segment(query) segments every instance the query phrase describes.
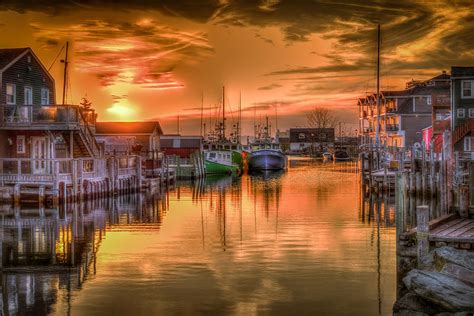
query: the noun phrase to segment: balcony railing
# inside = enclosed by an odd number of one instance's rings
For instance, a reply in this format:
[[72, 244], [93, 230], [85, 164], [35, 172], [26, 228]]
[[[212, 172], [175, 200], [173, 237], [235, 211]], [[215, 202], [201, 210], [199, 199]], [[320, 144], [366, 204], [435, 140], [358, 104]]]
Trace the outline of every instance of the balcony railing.
[[[45, 125], [67, 125], [84, 124], [84, 121], [88, 120], [89, 115], [86, 117], [78, 105], [46, 105], [42, 106], [38, 105], [4, 105], [0, 105], [0, 127], [7, 127]], [[87, 124], [93, 124], [92, 121]]]

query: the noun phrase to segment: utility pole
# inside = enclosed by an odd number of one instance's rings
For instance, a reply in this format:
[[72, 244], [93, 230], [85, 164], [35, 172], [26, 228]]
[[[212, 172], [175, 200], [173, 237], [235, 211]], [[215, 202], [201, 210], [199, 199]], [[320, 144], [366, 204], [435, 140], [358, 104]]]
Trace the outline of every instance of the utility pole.
[[64, 105], [66, 101], [66, 92], [67, 80], [68, 62], [69, 64], [68, 57], [68, 40], [66, 43], [66, 50], [65, 59], [60, 61], [65, 64], [64, 65], [63, 84], [63, 91], [62, 104]]

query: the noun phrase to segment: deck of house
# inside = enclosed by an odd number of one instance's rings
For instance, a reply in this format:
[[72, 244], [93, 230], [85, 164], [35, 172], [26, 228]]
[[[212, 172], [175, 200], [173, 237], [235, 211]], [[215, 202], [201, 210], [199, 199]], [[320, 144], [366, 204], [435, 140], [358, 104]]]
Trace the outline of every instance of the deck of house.
[[[103, 150], [95, 139], [95, 112], [76, 105], [21, 106], [15, 105], [0, 105], [0, 131], [7, 133], [11, 147], [16, 136], [27, 133], [41, 133], [45, 140], [40, 146], [35, 149], [27, 142], [24, 146], [30, 146], [28, 158], [24, 156], [14, 157], [0, 157], [0, 200], [12, 200], [17, 203], [23, 200], [29, 201], [29, 196], [38, 201], [52, 200], [54, 204], [58, 200], [74, 200], [85, 197], [101, 197], [111, 193], [139, 191], [142, 187], [143, 167], [141, 156], [126, 153], [121, 155], [105, 156]], [[171, 171], [167, 169], [166, 173], [160, 172], [160, 177], [169, 180]], [[63, 148], [61, 158], [57, 157], [58, 147]]]

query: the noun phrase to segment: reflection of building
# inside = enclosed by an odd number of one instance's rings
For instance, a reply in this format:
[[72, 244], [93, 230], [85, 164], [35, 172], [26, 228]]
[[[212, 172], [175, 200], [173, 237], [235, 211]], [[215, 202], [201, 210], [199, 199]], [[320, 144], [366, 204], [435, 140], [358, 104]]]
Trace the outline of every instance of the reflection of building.
[[[380, 98], [379, 128], [380, 144], [390, 147], [407, 147], [423, 140], [421, 130], [431, 125], [435, 127], [435, 134], [442, 132], [443, 122], [449, 115], [449, 104], [450, 76], [444, 72], [442, 74], [425, 81], [414, 81], [408, 82], [405, 90], [391, 91], [381, 91]], [[363, 144], [375, 144], [376, 140], [377, 126], [377, 95], [373, 94], [364, 98], [360, 98], [358, 102], [359, 112], [360, 130]]]
[[105, 153], [122, 152], [156, 152], [160, 150], [160, 137], [163, 133], [159, 122], [155, 121], [151, 121], [147, 122], [96, 122], [96, 138], [99, 143], [104, 143]]
[[159, 200], [144, 199], [143, 205], [139, 195], [129, 195], [107, 200], [96, 200], [92, 202], [68, 205], [67, 209], [25, 209], [15, 208], [5, 205], [0, 208], [0, 259], [2, 271], [2, 293], [0, 304], [5, 315], [20, 314], [46, 314], [52, 311], [52, 306], [56, 304], [56, 314], [65, 314], [64, 304], [70, 304], [73, 291], [80, 290], [89, 273], [95, 274], [95, 263], [98, 250], [102, 240], [106, 234], [106, 220], [107, 224], [107, 231], [122, 229], [159, 229], [163, 214]]
[[289, 131], [290, 145], [289, 143], [290, 152], [296, 153], [300, 153], [312, 151], [323, 151], [325, 148], [334, 146], [335, 137], [335, 133], [334, 128], [291, 128]]

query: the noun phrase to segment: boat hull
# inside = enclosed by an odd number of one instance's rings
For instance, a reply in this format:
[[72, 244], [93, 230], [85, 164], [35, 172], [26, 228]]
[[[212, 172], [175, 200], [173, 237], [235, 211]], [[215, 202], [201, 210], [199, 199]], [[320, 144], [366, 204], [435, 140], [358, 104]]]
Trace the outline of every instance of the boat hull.
[[206, 174], [229, 174], [227, 175], [233, 174], [237, 174], [239, 170], [238, 166], [222, 164], [214, 161], [206, 160], [205, 163]]
[[262, 170], [281, 170], [286, 169], [287, 165], [287, 157], [282, 153], [278, 151], [272, 150], [258, 150], [249, 154], [248, 161], [248, 165], [249, 171]]

